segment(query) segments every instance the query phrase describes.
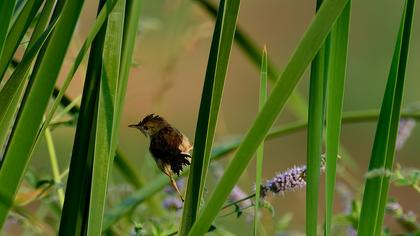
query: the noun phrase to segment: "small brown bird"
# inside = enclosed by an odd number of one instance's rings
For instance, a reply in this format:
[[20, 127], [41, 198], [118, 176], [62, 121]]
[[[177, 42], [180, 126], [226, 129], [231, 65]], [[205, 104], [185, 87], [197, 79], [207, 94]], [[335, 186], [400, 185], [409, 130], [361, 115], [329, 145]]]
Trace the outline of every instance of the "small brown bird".
[[170, 125], [165, 119], [157, 115], [150, 114], [137, 124], [128, 125], [130, 127], [139, 129], [146, 137], [150, 137], [150, 143], [149, 150], [160, 170], [170, 178], [171, 185], [178, 193], [182, 201], [184, 200], [172, 175], [175, 174], [179, 175], [184, 166], [190, 165], [191, 157], [190, 152], [193, 148], [188, 139], [188, 138], [175, 128]]

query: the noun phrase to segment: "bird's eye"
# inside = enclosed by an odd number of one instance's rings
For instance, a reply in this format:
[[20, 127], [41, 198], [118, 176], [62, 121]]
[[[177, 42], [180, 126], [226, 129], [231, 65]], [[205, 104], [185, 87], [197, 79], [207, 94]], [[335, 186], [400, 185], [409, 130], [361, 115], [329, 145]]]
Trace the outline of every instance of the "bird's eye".
[[144, 130], [148, 130], [148, 127], [146, 126], [145, 125]]

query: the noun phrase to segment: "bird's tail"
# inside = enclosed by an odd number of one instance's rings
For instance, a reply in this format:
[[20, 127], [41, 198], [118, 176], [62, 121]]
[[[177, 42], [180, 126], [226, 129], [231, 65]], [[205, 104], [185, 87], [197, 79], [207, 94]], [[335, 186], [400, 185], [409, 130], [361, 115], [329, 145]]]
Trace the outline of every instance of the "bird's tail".
[[177, 158], [172, 159], [170, 164], [171, 166], [172, 171], [178, 175], [178, 177], [181, 171], [182, 171], [184, 166], [186, 166], [190, 165], [191, 161], [191, 155], [188, 153], [183, 153], [183, 152], [178, 154]]

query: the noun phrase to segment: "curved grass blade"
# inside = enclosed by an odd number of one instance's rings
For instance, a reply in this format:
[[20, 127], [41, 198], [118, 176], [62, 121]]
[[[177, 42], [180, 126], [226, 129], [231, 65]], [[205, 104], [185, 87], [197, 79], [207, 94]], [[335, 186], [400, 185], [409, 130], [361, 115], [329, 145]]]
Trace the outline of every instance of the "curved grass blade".
[[[405, 72], [407, 60], [411, 29], [413, 18], [414, 6], [415, 0], [406, 0], [402, 16], [400, 28], [398, 35], [384, 96], [379, 119], [377, 126], [369, 167], [369, 171], [378, 169], [391, 170], [392, 168], [395, 151], [395, 146], [398, 127], [405, 76]], [[389, 185], [390, 176], [377, 176], [375, 177], [366, 179], [361, 212], [358, 229], [358, 235], [364, 236], [377, 235], [382, 235], [382, 226]]]
[[326, 0], [322, 5], [318, 13], [309, 27], [281, 76], [274, 86], [270, 95], [267, 101], [242, 142], [220, 181], [217, 185], [202, 213], [191, 229], [188, 235], [202, 235], [207, 231], [233, 187], [245, 169], [260, 143], [261, 143], [279, 114], [288, 98], [294, 89], [305, 69], [312, 60], [324, 41], [327, 35], [346, 4], [348, 0]]
[[212, 40], [204, 84], [201, 100], [194, 143], [194, 148], [190, 174], [186, 194], [186, 199], [184, 206], [180, 235], [186, 235], [197, 217], [206, 179], [207, 171], [210, 160], [211, 147], [213, 143], [217, 118], [220, 106], [225, 78], [231, 49], [233, 42], [239, 8], [240, 0], [221, 0], [220, 5]]
[[22, 98], [24, 89], [27, 81], [27, 77], [34, 59], [41, 48], [45, 43], [56, 24], [50, 26], [26, 52], [22, 61], [18, 65], [12, 75], [6, 83], [0, 93], [0, 130], [6, 131], [0, 133], [0, 147], [5, 147], [7, 139], [9, 135], [9, 130], [13, 122], [21, 100]]
[[65, 3], [63, 10], [48, 44], [42, 61], [40, 62], [36, 71], [33, 75], [33, 82], [22, 104], [21, 112], [17, 119], [15, 127], [8, 146], [5, 155], [0, 172], [0, 194], [3, 201], [0, 201], [0, 226], [2, 226], [5, 220], [26, 168], [30, 160], [30, 151], [41, 123], [43, 114], [46, 108], [60, 69], [77, 21], [83, 4], [83, 0], [74, 0]]
[[[10, 133], [9, 131], [15, 118], [19, 103], [22, 99], [23, 95], [23, 91], [29, 74], [32, 63], [40, 49], [45, 45], [48, 38], [55, 26], [57, 21], [55, 21], [45, 30], [50, 14], [52, 10], [53, 2], [49, 1], [44, 7], [33, 33], [22, 60], [15, 69], [13, 73], [0, 92], [0, 130], [5, 131], [0, 133], [0, 147], [6, 147], [6, 141]], [[4, 154], [0, 151], [0, 157]]]
[[[16, 2], [16, 0], [9, 0], [5, 1], [0, 1], [0, 16], [2, 16], [2, 20], [0, 22], [0, 59], [3, 55], [3, 51], [5, 43], [9, 28], [9, 25], [11, 21], [15, 6]], [[1, 77], [0, 80], [1, 82]]]
[[20, 44], [22, 39], [27, 31], [35, 16], [42, 4], [44, 0], [29, 0], [25, 5], [23, 9], [16, 20], [12, 26], [10, 31], [7, 36], [5, 44], [8, 46], [4, 48], [2, 56], [0, 58], [0, 81], [2, 80], [10, 62], [17, 49]]
[[346, 6], [341, 15], [338, 19], [330, 34], [330, 44], [328, 68], [326, 104], [326, 174], [325, 181], [326, 189], [325, 202], [326, 206], [325, 213], [325, 236], [331, 235], [331, 229], [334, 201], [334, 195], [337, 157], [339, 154], [340, 135], [342, 115], [342, 109], [345, 77], [346, 75], [347, 52], [350, 16], [351, 2], [350, 0]]

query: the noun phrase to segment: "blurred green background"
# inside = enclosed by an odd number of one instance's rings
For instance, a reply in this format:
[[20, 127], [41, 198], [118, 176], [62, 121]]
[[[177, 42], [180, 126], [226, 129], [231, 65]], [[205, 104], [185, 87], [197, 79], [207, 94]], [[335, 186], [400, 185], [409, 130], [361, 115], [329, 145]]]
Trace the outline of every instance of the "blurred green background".
[[[138, 121], [151, 112], [162, 116], [193, 140], [201, 93], [214, 23], [213, 19], [197, 2], [176, 0], [144, 1], [132, 72], [129, 81], [124, 112], [122, 119], [119, 146], [145, 177], [151, 179], [159, 172], [148, 153], [148, 140], [136, 130], [129, 129], [127, 125]], [[384, 90], [398, 27], [403, 1], [387, 0], [374, 0], [370, 1], [354, 0], [352, 6], [346, 89], [344, 100], [344, 112], [366, 109], [379, 109]], [[267, 44], [268, 54], [280, 71], [285, 65], [314, 15], [315, 1], [272, 0], [254, 1], [242, 1], [239, 16], [239, 26], [261, 46]], [[225, 142], [236, 135], [245, 133], [256, 115], [258, 109], [259, 71], [244, 55], [238, 47], [233, 47], [216, 134], [216, 145]], [[352, 188], [350, 179], [338, 178], [338, 184], [347, 186], [355, 197], [360, 197], [363, 177], [368, 165], [376, 124], [371, 122], [342, 126], [342, 143], [361, 169], [347, 168], [354, 179], [356, 189]], [[304, 164], [306, 159], [306, 134], [304, 130], [266, 142], [263, 177], [267, 179], [292, 166]], [[305, 191], [301, 190], [281, 196], [269, 197], [269, 201], [273, 204], [276, 212], [274, 217], [264, 210], [263, 222], [269, 233], [274, 232], [277, 220], [290, 211], [293, 215], [289, 229], [303, 230], [305, 222]], [[416, 43], [420, 41], [419, 13], [414, 21], [403, 108], [420, 101], [420, 46]], [[96, 1], [86, 1], [83, 13], [61, 74], [60, 82], [69, 68], [94, 20], [97, 5]], [[419, 148], [420, 130], [417, 126], [403, 149], [397, 153], [396, 162], [403, 166], [420, 168]], [[53, 134], [61, 167], [68, 165], [74, 136], [74, 127], [60, 128], [54, 130]], [[404, 187], [391, 187], [390, 196], [396, 198], [405, 209], [420, 213], [419, 195], [414, 190]], [[33, 159], [31, 167], [40, 178], [51, 174], [46, 145], [42, 144]], [[233, 216], [220, 219], [225, 227], [238, 234], [252, 231], [252, 224], [244, 217], [237, 219]], [[118, 172], [114, 170], [110, 188], [113, 201], [118, 202], [129, 193], [119, 193], [124, 183]], [[85, 64], [78, 72], [67, 93], [72, 99], [82, 94]], [[254, 189], [255, 164], [253, 160], [240, 184], [245, 192], [250, 192]], [[282, 124], [298, 119], [286, 108], [276, 124]], [[308, 91], [308, 72], [297, 89], [307, 97]], [[344, 207], [340, 197], [336, 195], [336, 212], [342, 212]], [[399, 229], [395, 222], [389, 221], [396, 233]], [[205, 195], [211, 194], [211, 183], [209, 188]], [[215, 176], [208, 181], [217, 182]], [[417, 3], [417, 14], [420, 9]]]

